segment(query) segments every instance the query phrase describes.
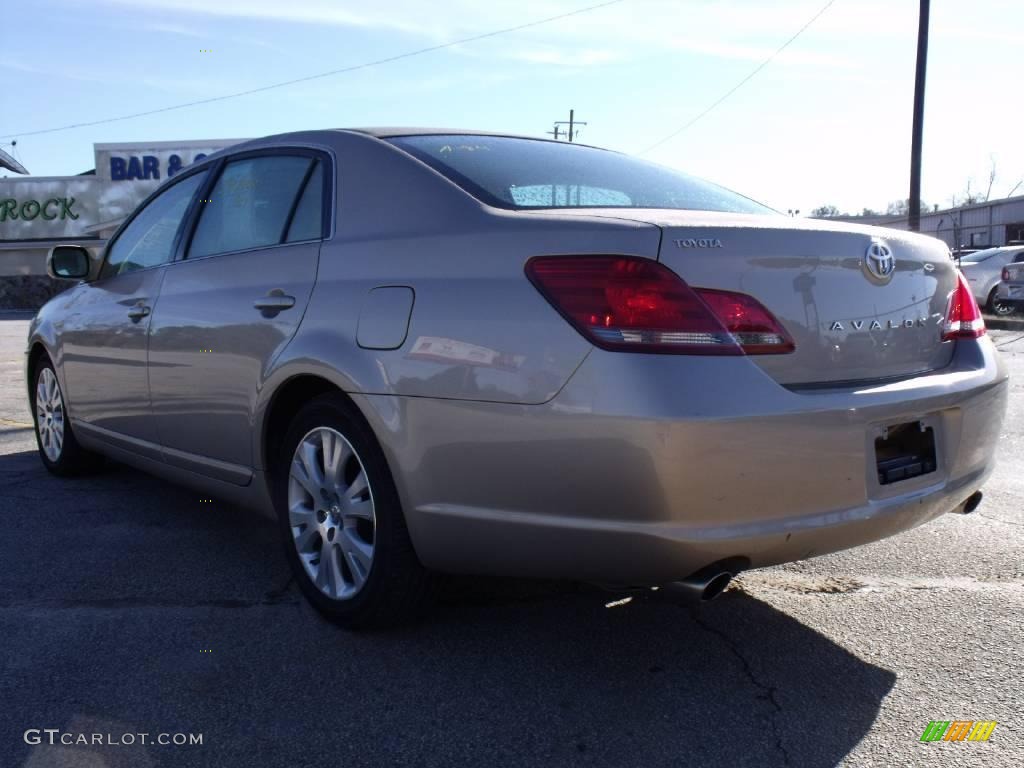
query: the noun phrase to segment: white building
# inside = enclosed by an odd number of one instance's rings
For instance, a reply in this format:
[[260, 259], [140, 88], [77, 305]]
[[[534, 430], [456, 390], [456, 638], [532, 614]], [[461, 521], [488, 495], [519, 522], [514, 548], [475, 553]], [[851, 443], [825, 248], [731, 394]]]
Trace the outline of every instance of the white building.
[[185, 167], [216, 151], [240, 142], [244, 139], [147, 142], [94, 145], [95, 170], [82, 175], [50, 177], [18, 176], [0, 178], [0, 308], [22, 307], [34, 308], [67, 285], [46, 278], [46, 257], [50, 248], [58, 244], [81, 244], [98, 253], [123, 219], [164, 180]]

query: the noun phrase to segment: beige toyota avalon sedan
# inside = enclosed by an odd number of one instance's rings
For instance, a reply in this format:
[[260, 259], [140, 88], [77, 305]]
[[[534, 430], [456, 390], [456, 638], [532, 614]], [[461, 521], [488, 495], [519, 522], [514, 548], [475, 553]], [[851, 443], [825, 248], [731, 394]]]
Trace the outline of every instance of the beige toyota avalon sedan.
[[106, 456], [273, 516], [304, 595], [322, 612], [348, 627], [396, 623], [423, 610], [434, 571], [565, 578], [633, 587], [680, 583], [709, 600], [739, 571], [831, 552], [896, 534], [949, 512], [972, 512], [990, 470], [1007, 398], [1007, 378], [967, 284], [938, 240], [903, 232], [786, 217], [713, 184], [612, 151], [532, 138], [441, 130], [377, 129], [300, 132], [257, 140], [225, 150], [167, 181], [125, 221], [96, 262], [81, 248], [61, 245], [50, 254], [51, 274], [81, 281], [41, 309], [31, 326], [26, 355], [28, 388], [43, 463], [58, 476], [83, 472]]

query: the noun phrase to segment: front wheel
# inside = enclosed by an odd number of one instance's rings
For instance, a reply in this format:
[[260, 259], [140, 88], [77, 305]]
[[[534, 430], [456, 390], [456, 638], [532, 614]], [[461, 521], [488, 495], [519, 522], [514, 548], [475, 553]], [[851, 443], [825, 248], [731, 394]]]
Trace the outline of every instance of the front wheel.
[[35, 370], [35, 385], [32, 391], [31, 403], [40, 458], [47, 470], [58, 476], [71, 476], [94, 470], [102, 464], [101, 457], [82, 448], [75, 437], [68, 419], [58, 378], [51, 362], [47, 358]]
[[310, 402], [292, 419], [276, 466], [275, 501], [287, 557], [300, 587], [307, 599], [330, 620], [352, 629], [398, 625], [418, 616], [427, 604], [431, 577], [418, 561], [409, 537], [399, 499], [382, 450], [366, 424], [347, 402], [336, 396], [322, 396]]
[[997, 316], [1003, 317], [1012, 314], [1015, 310], [1015, 305], [1000, 300], [997, 296], [997, 292], [998, 288], [994, 288], [990, 293], [987, 307], [988, 311]]

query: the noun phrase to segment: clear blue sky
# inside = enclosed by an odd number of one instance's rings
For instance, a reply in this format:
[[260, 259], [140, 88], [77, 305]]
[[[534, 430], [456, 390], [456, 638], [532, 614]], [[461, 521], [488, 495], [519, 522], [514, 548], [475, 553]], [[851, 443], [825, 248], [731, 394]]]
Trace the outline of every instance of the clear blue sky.
[[[17, 155], [34, 175], [64, 175], [91, 169], [93, 142], [251, 137], [303, 128], [372, 125], [439, 125], [542, 134], [572, 106], [587, 123], [583, 141], [636, 153], [680, 127], [728, 90], [820, 10], [826, 0], [626, 0], [615, 5], [557, 22], [343, 75], [233, 100], [105, 125], [19, 139]], [[595, 0], [383, 0], [97, 0], [5, 2], [0, 18], [0, 136], [151, 109], [321, 72], [535, 20], [599, 2]], [[690, 129], [646, 156], [724, 184], [781, 209], [809, 209], [824, 202], [857, 211], [906, 196], [918, 0], [836, 0], [835, 4], [756, 78]], [[1023, 3], [1018, 0], [934, 1], [926, 124], [923, 198], [944, 204], [973, 177], [973, 187], [986, 187], [991, 156], [999, 168], [993, 196], [1003, 195], [1024, 176]]]

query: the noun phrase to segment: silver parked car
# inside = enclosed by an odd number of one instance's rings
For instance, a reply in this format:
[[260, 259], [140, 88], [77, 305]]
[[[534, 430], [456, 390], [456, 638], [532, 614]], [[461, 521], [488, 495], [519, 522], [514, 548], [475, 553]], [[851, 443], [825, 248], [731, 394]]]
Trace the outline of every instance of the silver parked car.
[[972, 512], [991, 466], [1008, 393], [1007, 376], [965, 281], [935, 238], [842, 223], [789, 218], [712, 184], [610, 151], [553, 141], [453, 131], [380, 129], [302, 132], [257, 140], [224, 151], [170, 179], [123, 223], [95, 265], [79, 247], [60, 246], [50, 254], [51, 274], [83, 281], [46, 304], [30, 326], [26, 372], [42, 462], [57, 475], [93, 468], [101, 454], [275, 516], [299, 585], [316, 608], [348, 627], [393, 623], [421, 610], [435, 571], [576, 579], [628, 587], [680, 583], [709, 599], [739, 570], [806, 558], [881, 539], [949, 512]]
[[1024, 258], [1019, 261], [1008, 264], [1002, 269], [1001, 280], [998, 286], [997, 298], [1003, 304], [1007, 306], [1012, 310], [1024, 310]]
[[980, 305], [993, 314], [1001, 316], [1011, 314], [1015, 309], [1012, 303], [1002, 302], [997, 291], [1003, 269], [1007, 264], [1024, 262], [1024, 246], [1018, 245], [991, 248], [974, 252], [962, 257], [959, 262], [971, 288], [973, 294]]

